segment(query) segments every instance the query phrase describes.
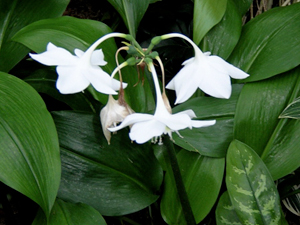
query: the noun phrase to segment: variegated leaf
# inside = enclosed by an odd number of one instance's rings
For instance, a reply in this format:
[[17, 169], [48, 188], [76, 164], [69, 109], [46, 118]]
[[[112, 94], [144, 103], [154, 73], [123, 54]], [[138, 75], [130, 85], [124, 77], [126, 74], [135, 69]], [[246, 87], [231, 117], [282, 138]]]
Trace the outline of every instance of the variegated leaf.
[[227, 156], [226, 179], [226, 183], [231, 202], [242, 224], [278, 225], [282, 223], [281, 213], [280, 198], [272, 177], [264, 163], [254, 150], [240, 141], [234, 140], [229, 147]]
[[223, 193], [218, 203], [216, 211], [216, 219], [217, 225], [242, 225], [238, 217], [230, 200], [230, 198], [227, 191]]

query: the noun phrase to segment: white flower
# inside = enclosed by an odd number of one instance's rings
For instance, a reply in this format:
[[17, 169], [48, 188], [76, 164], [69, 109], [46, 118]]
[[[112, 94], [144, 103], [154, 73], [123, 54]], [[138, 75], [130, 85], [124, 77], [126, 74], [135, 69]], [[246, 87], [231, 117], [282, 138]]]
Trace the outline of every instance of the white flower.
[[185, 36], [180, 34], [170, 34], [168, 35], [164, 35], [164, 39], [172, 37], [180, 37], [188, 41], [194, 47], [195, 56], [187, 60], [181, 65], [185, 65], [172, 80], [168, 84], [166, 88], [176, 91], [176, 100], [175, 104], [181, 103], [185, 101], [191, 97], [199, 87], [205, 93], [214, 97], [228, 99], [231, 94], [231, 82], [230, 77], [237, 79], [243, 79], [249, 76], [249, 75], [238, 68], [228, 63], [220, 57], [216, 56], [210, 56], [210, 52], [203, 53], [198, 47], [195, 43]]
[[[87, 88], [91, 84], [99, 92], [106, 94], [117, 94], [116, 90], [119, 90], [120, 86], [120, 82], [110, 78], [110, 75], [103, 71], [99, 66], [103, 66], [107, 64], [104, 60], [104, 56], [102, 50], [95, 50], [96, 47], [103, 41], [111, 37], [119, 36], [122, 37], [122, 34], [116, 33], [111, 33], [99, 39], [85, 52], [78, 49], [74, 50], [75, 55], [72, 54], [64, 48], [58, 47], [51, 43], [48, 43], [46, 52], [38, 54], [29, 54], [31, 58], [47, 66], [57, 66], [56, 70], [58, 74], [58, 79], [56, 85], [57, 89], [63, 94], [71, 94], [80, 92]], [[125, 88], [127, 84], [123, 83], [123, 88]]]
[[[118, 123], [122, 122], [128, 115], [134, 113], [134, 112], [126, 103], [123, 99], [123, 96], [120, 97], [119, 100], [115, 100], [112, 96], [113, 95], [109, 95], [108, 102], [106, 106], [101, 110], [100, 114], [100, 118], [104, 135], [107, 140], [108, 144], [110, 144], [111, 134], [111, 132], [106, 128], [112, 127], [116, 127]], [[120, 104], [120, 99], [122, 99]]]
[[163, 134], [168, 134], [172, 138], [171, 134], [173, 131], [178, 132], [178, 131], [186, 128], [210, 126], [215, 124], [215, 120], [203, 121], [192, 120], [190, 119], [196, 117], [195, 113], [191, 110], [187, 110], [179, 113], [173, 114], [169, 113], [163, 101], [155, 69], [152, 63], [150, 63], [150, 67], [152, 74], [154, 82], [156, 93], [157, 98], [156, 109], [154, 115], [139, 113], [135, 113], [127, 116], [122, 123], [118, 126], [114, 128], [107, 128], [113, 132], [119, 130], [127, 126], [132, 125], [129, 135], [131, 140], [135, 141], [140, 144], [144, 143], [153, 138], [161, 136]]

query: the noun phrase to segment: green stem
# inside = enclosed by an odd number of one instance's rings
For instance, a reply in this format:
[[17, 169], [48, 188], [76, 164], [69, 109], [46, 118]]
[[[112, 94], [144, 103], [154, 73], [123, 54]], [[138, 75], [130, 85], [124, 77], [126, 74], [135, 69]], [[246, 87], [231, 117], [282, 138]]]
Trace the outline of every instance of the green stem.
[[187, 224], [190, 225], [196, 225], [196, 224], [192, 210], [191, 206], [190, 205], [188, 197], [183, 181], [177, 159], [176, 154], [173, 143], [169, 138], [170, 137], [166, 137], [164, 140], [165, 147], [166, 147], [169, 159], [170, 159], [170, 163], [172, 170], [176, 186], [178, 195], [181, 203], [183, 214]]

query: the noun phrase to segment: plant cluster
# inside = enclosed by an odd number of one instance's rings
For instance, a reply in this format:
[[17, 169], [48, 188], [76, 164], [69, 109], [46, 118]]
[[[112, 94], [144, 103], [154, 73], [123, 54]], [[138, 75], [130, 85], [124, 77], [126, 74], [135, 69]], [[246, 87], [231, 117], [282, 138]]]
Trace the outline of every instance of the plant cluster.
[[[103, 20], [80, 19], [70, 16], [62, 16], [69, 4], [69, 0], [29, 1], [6, 1], [1, 1], [0, 36], [0, 167], [0, 181], [31, 199], [40, 207], [31, 225], [84, 224], [118, 224], [267, 224], [288, 224], [284, 213], [288, 210], [299, 215], [299, 202], [298, 198], [300, 155], [300, 78], [300, 3], [285, 2], [271, 9], [271, 3], [262, 1], [257, 7], [257, 16], [253, 17], [253, 6], [256, 2], [233, 0], [200, 0], [177, 2], [169, 12], [160, 12], [159, 6], [171, 4], [166, 1], [146, 0], [107, 0], [111, 6], [109, 13], [102, 12]], [[132, 214], [146, 211], [149, 218], [136, 222]], [[193, 17], [188, 19], [184, 16], [192, 13]], [[161, 19], [163, 25], [154, 24]], [[106, 18], [118, 14], [117, 18]], [[168, 21], [168, 16], [176, 18]], [[154, 26], [160, 27], [156, 32]]]

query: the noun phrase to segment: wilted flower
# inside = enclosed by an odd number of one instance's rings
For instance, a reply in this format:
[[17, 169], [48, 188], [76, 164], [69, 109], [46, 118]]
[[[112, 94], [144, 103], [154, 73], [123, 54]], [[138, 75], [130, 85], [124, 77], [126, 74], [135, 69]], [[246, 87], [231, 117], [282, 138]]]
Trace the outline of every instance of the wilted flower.
[[123, 96], [120, 96], [119, 100], [115, 100], [112, 96], [113, 95], [109, 95], [108, 102], [106, 106], [101, 110], [100, 114], [100, 118], [104, 135], [109, 145], [110, 144], [111, 134], [111, 132], [107, 129], [111, 127], [116, 127], [118, 123], [122, 122], [128, 115], [134, 113], [134, 112], [127, 104], [123, 99]]
[[194, 48], [195, 56], [187, 60], [181, 65], [185, 65], [177, 74], [168, 84], [166, 88], [176, 91], [176, 100], [175, 104], [181, 103], [185, 101], [191, 97], [199, 87], [205, 93], [214, 97], [228, 99], [231, 94], [231, 82], [230, 77], [237, 79], [243, 79], [249, 76], [249, 75], [238, 68], [228, 63], [220, 57], [216, 56], [211, 56], [209, 52], [204, 53], [199, 49], [197, 45], [184, 35], [178, 34], [170, 34], [162, 36], [163, 40], [164, 39], [172, 37], [180, 37], [188, 41]]
[[203, 121], [192, 120], [190, 119], [196, 117], [195, 113], [191, 110], [187, 110], [176, 114], [171, 114], [167, 109], [164, 103], [160, 89], [158, 81], [157, 76], [153, 63], [149, 63], [153, 78], [156, 92], [156, 109], [154, 115], [139, 113], [135, 113], [127, 116], [122, 123], [118, 126], [114, 128], [107, 128], [112, 132], [116, 131], [128, 126], [132, 125], [129, 135], [131, 139], [135, 141], [140, 144], [144, 143], [153, 138], [161, 136], [163, 134], [168, 134], [172, 139], [171, 133], [187, 128], [198, 127], [202, 127], [209, 126], [215, 124], [215, 120]]

